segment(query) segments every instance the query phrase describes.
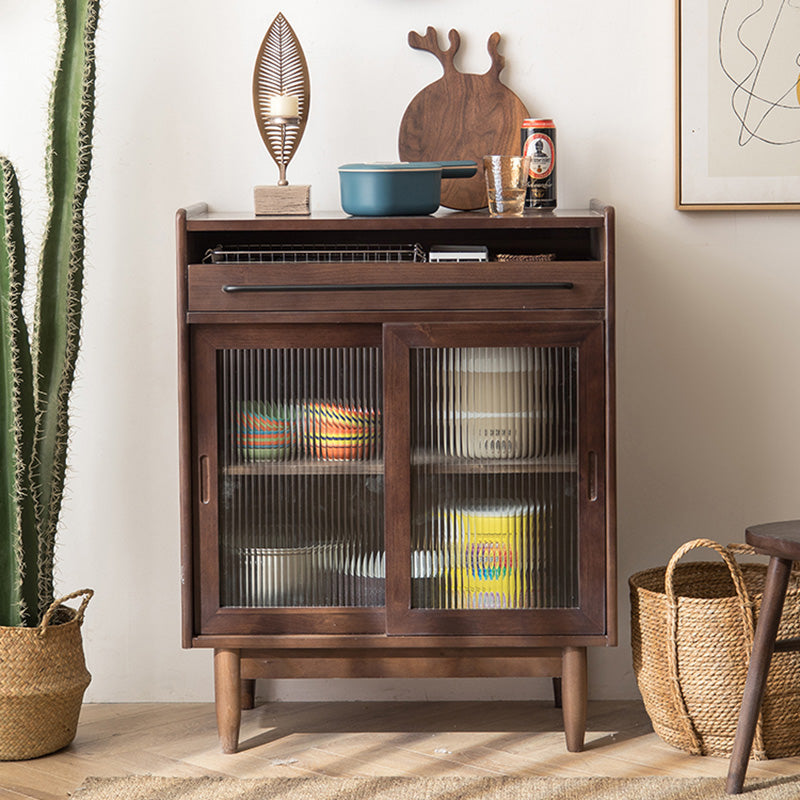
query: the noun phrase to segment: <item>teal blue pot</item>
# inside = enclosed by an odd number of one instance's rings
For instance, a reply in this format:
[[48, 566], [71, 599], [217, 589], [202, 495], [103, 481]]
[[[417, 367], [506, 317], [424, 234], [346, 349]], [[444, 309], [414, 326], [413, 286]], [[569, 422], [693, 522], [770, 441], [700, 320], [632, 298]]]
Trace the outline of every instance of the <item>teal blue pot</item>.
[[440, 204], [442, 178], [472, 177], [476, 173], [477, 165], [475, 161], [454, 161], [450, 162], [407, 162], [347, 164], [339, 167], [341, 206], [346, 213], [357, 216], [384, 216], [427, 215], [435, 212]]

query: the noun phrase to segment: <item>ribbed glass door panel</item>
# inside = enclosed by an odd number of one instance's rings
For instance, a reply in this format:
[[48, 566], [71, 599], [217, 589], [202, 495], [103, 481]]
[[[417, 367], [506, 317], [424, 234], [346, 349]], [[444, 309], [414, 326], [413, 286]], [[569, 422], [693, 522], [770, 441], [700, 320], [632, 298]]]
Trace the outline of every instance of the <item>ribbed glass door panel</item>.
[[384, 604], [384, 551], [381, 369], [380, 348], [368, 347], [226, 349], [218, 351], [219, 516], [220, 604], [227, 607], [308, 607], [372, 606]]
[[579, 605], [578, 398], [578, 347], [533, 347], [420, 348], [411, 350], [412, 521], [411, 540], [412, 609], [535, 609], [574, 608]]

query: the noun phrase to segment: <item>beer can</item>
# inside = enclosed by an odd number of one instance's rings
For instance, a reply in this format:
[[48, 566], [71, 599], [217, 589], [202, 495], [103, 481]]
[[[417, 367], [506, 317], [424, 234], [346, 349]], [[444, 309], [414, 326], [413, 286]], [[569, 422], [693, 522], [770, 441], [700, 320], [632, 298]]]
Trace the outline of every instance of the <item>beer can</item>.
[[530, 157], [529, 176], [525, 204], [527, 208], [550, 209], [556, 208], [556, 129], [552, 119], [524, 119], [521, 129], [521, 155]]

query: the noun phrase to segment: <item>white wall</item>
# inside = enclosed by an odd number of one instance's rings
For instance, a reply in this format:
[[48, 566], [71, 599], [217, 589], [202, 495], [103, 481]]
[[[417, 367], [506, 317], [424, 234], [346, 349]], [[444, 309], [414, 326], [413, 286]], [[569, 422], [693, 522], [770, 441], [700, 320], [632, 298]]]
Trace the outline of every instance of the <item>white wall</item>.
[[[89, 667], [95, 677], [86, 698], [97, 701], [210, 699], [211, 653], [180, 650], [174, 255], [173, 219], [176, 208], [202, 199], [218, 210], [249, 210], [253, 184], [274, 182], [276, 173], [253, 122], [250, 80], [259, 43], [278, 10], [286, 14], [306, 51], [312, 80], [311, 121], [288, 176], [293, 183], [311, 183], [314, 208], [338, 208], [337, 165], [348, 161], [396, 159], [396, 134], [403, 111], [416, 92], [441, 74], [435, 58], [407, 47], [408, 30], [457, 28], [462, 35], [461, 68], [475, 73], [487, 70], [486, 39], [497, 29], [507, 64], [502, 77], [534, 114], [553, 115], [559, 130], [559, 204], [574, 209], [596, 196], [617, 207], [620, 647], [590, 653], [590, 692], [596, 698], [635, 697], [629, 650], [627, 575], [664, 562], [679, 543], [702, 534], [726, 542], [739, 539], [748, 523], [800, 516], [798, 489], [800, 438], [800, 265], [797, 254], [798, 213], [680, 213], [673, 210], [673, 3], [573, 0], [489, 3], [477, 0], [356, 0], [333, 3], [303, 0], [277, 5], [249, 0], [106, 0], [98, 40], [99, 61], [94, 170], [88, 206], [89, 235], [84, 344], [74, 401], [71, 470], [59, 552], [58, 586], [65, 592], [87, 585], [97, 589], [84, 626]], [[55, 35], [51, 0], [0, 0], [0, 150], [16, 161], [24, 188], [30, 243], [35, 246], [43, 209], [42, 136]], [[339, 681], [263, 686], [269, 696], [292, 698], [524, 697], [547, 694], [547, 681]]]

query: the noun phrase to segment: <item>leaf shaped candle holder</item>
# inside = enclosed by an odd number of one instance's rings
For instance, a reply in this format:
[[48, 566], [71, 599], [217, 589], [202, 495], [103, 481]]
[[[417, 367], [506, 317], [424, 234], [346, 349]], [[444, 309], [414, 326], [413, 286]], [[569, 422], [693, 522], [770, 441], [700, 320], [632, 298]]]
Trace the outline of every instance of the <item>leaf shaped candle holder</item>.
[[302, 48], [295, 33], [283, 14], [279, 13], [272, 22], [262, 42], [255, 65], [253, 80], [253, 100], [255, 115], [261, 136], [270, 154], [279, 168], [278, 186], [287, 186], [286, 169], [297, 148], [305, 130], [310, 106], [310, 86], [308, 68]]

